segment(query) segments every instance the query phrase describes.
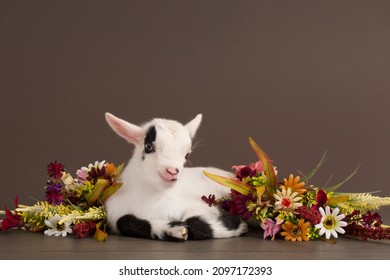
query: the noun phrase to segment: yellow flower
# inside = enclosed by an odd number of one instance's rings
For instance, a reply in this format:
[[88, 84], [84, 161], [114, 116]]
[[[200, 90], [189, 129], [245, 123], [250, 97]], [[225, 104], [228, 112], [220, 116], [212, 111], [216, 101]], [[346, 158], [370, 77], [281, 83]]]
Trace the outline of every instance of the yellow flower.
[[300, 219], [297, 225], [293, 224], [292, 222], [288, 221], [282, 225], [283, 232], [281, 232], [281, 235], [285, 237], [285, 240], [293, 241], [297, 241], [301, 242], [302, 240], [307, 241], [309, 240], [308, 233], [308, 228], [310, 224], [309, 221], [305, 223], [303, 219]]
[[293, 189], [296, 192], [300, 194], [302, 194], [306, 192], [308, 190], [304, 189], [305, 183], [303, 182], [298, 182], [300, 181], [300, 177], [298, 176], [294, 177], [291, 173], [288, 179], [284, 179], [284, 186], [281, 187], [285, 188], [289, 188]]

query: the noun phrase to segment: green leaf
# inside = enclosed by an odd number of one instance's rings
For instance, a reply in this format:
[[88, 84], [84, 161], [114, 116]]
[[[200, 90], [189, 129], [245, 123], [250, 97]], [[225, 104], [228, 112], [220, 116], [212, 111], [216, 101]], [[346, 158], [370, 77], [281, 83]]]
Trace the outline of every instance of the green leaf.
[[306, 182], [310, 180], [316, 173], [323, 164], [325, 163], [326, 159], [326, 152], [325, 152], [321, 159], [315, 168], [313, 169], [299, 181], [302, 182]]
[[204, 174], [211, 179], [220, 184], [238, 192], [244, 195], [247, 195], [254, 191], [254, 188], [244, 183], [232, 178], [229, 178], [214, 174], [210, 173], [206, 171], [203, 171]]
[[276, 182], [276, 177], [275, 173], [274, 168], [271, 161], [268, 156], [252, 138], [250, 136], [249, 140], [250, 144], [257, 156], [260, 162], [261, 161], [262, 162], [267, 180], [266, 192], [271, 198], [275, 192]]
[[104, 190], [109, 184], [110, 183], [109, 180], [105, 179], [98, 179], [95, 184], [95, 187], [93, 191], [87, 195], [86, 196], [87, 204], [90, 206], [94, 205]]
[[120, 176], [121, 172], [122, 172], [124, 167], [124, 163], [122, 163], [122, 164], [116, 167], [116, 171], [114, 175], [118, 177]]
[[123, 184], [124, 183], [117, 183], [108, 187], [103, 190], [99, 197], [99, 200], [102, 202], [104, 202], [112, 195], [118, 190], [120, 189]]
[[358, 165], [356, 169], [345, 179], [341, 182], [340, 183], [325, 189], [327, 192], [331, 192], [334, 191], [344, 184], [346, 182], [352, 178], [353, 176], [357, 174], [358, 170], [360, 167], [360, 165]]

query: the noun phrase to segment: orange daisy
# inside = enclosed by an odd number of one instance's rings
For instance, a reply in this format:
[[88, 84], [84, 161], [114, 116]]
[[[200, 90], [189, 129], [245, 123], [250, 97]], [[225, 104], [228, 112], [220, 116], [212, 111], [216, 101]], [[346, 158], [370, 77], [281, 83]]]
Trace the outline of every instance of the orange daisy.
[[293, 241], [297, 241], [301, 242], [302, 240], [307, 241], [309, 240], [308, 233], [308, 228], [310, 224], [309, 221], [305, 223], [303, 219], [300, 219], [297, 225], [293, 224], [292, 222], [288, 221], [282, 225], [283, 232], [281, 232], [281, 235], [285, 237], [285, 240]]
[[294, 190], [296, 192], [300, 194], [302, 194], [306, 192], [307, 190], [303, 187], [305, 186], [305, 182], [299, 182], [301, 177], [297, 176], [294, 178], [293, 174], [290, 174], [289, 178], [288, 179], [284, 179], [284, 186], [281, 186], [285, 188], [290, 188]]

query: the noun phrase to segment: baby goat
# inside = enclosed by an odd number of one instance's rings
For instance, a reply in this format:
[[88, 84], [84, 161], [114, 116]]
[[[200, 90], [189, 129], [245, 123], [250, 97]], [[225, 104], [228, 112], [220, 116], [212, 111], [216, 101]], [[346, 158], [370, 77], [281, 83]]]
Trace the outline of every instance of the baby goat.
[[202, 172], [203, 170], [225, 176], [234, 176], [227, 172], [213, 168], [185, 168], [184, 165], [191, 152], [193, 138], [202, 120], [201, 113], [185, 126], [174, 120], [154, 119], [141, 127], [129, 123], [106, 112], [106, 120], [114, 131], [129, 142], [135, 145], [134, 153], [122, 174], [123, 185], [106, 203], [108, 221], [112, 230], [126, 236], [138, 237], [172, 241], [183, 241], [189, 239], [197, 240], [215, 238], [226, 238], [243, 235], [248, 229], [248, 225], [239, 218], [228, 213], [222, 212], [216, 207], [211, 207], [200, 198], [204, 195], [214, 194], [217, 199], [228, 195], [229, 189], [218, 184], [206, 177]]

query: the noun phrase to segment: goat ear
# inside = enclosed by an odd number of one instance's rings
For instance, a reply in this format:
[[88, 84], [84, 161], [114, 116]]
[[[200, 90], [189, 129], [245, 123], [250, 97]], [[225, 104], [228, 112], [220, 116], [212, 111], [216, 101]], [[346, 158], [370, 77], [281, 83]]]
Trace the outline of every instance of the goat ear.
[[116, 117], [110, 113], [106, 113], [105, 116], [107, 122], [110, 126], [117, 134], [125, 139], [129, 142], [136, 145], [141, 144], [144, 133], [143, 129], [140, 127], [127, 122], [121, 119]]
[[195, 135], [197, 130], [199, 127], [202, 120], [202, 114], [198, 114], [195, 118], [185, 125], [185, 126], [189, 132], [191, 138], [194, 138]]

